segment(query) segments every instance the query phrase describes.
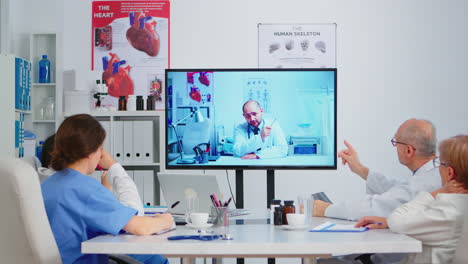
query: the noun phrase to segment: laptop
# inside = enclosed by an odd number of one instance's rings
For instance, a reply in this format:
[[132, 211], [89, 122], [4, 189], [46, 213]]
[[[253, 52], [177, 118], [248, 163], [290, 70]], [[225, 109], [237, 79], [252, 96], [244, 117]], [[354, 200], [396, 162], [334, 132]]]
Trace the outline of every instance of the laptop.
[[185, 193], [196, 193], [199, 201], [199, 206], [200, 212], [210, 213], [210, 208], [213, 204], [209, 196], [214, 193], [220, 199], [220, 189], [215, 175], [195, 174], [186, 174], [161, 172], [157, 174], [163, 195], [166, 202], [169, 207], [176, 202], [181, 201], [178, 205], [173, 208], [169, 208], [170, 212], [176, 215], [185, 215], [186, 205]]
[[[161, 172], [157, 174], [163, 195], [166, 202], [169, 207], [179, 200], [179, 204], [170, 210], [174, 217], [180, 216], [182, 219], [186, 209], [186, 204], [185, 193], [196, 193], [199, 201], [199, 206], [200, 212], [210, 213], [210, 209], [213, 204], [211, 200], [210, 195], [214, 193], [219, 200], [221, 197], [221, 192], [215, 175], [196, 174], [184, 173], [173, 173]], [[252, 212], [248, 209], [236, 209], [231, 207], [228, 212], [228, 217], [233, 217], [247, 215]]]

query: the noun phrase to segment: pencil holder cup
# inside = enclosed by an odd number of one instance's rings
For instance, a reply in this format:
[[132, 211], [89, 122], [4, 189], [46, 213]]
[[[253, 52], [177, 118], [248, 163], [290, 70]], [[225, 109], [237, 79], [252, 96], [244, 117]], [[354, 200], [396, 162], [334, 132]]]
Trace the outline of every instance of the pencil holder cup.
[[210, 215], [212, 218], [212, 222], [214, 226], [229, 226], [228, 211], [229, 208], [227, 207], [216, 207], [212, 206]]

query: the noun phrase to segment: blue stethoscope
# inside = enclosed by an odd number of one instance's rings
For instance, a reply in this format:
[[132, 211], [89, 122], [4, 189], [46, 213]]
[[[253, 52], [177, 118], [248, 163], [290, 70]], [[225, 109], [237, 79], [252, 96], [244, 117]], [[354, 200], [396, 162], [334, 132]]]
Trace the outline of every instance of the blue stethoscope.
[[166, 239], [171, 240], [184, 240], [189, 239], [205, 241], [210, 241], [219, 239], [223, 236], [219, 235], [181, 235], [179, 236], [171, 236]]

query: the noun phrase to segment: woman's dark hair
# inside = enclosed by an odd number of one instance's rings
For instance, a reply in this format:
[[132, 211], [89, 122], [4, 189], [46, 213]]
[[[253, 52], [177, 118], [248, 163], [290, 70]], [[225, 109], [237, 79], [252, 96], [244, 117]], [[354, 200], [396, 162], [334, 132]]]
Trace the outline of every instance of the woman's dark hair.
[[85, 114], [80, 114], [72, 116], [65, 119], [58, 129], [55, 136], [55, 144], [52, 153], [51, 165], [54, 170], [59, 171], [64, 169], [68, 166], [86, 157], [97, 150], [103, 144], [105, 137], [105, 131], [99, 122], [92, 116]]
[[55, 134], [53, 134], [46, 139], [43, 145], [42, 150], [41, 157], [42, 167], [48, 168], [50, 164], [51, 160], [51, 154], [53, 150], [55, 139]]

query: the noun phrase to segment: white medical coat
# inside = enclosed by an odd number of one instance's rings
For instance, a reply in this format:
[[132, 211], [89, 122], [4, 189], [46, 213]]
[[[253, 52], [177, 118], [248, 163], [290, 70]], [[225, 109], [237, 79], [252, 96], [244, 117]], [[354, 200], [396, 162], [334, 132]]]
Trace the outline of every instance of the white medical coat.
[[390, 178], [376, 172], [370, 171], [366, 183], [367, 194], [363, 198], [357, 199], [350, 198], [343, 202], [333, 204], [326, 209], [325, 216], [329, 217], [353, 220], [357, 220], [365, 216], [373, 216], [388, 217], [392, 211], [401, 205], [414, 199], [419, 191], [427, 191], [431, 192], [437, 189], [441, 188], [441, 180], [438, 168], [434, 168], [432, 159], [416, 171], [413, 175], [402, 180]]
[[395, 209], [388, 218], [388, 224], [390, 229], [394, 232], [408, 235], [423, 242], [423, 249], [422, 253], [414, 254], [410, 254], [406, 263], [452, 263], [456, 247], [462, 233], [464, 215], [468, 209], [468, 194], [454, 194], [440, 193], [434, 198], [429, 192], [422, 192], [417, 195], [415, 199]]

